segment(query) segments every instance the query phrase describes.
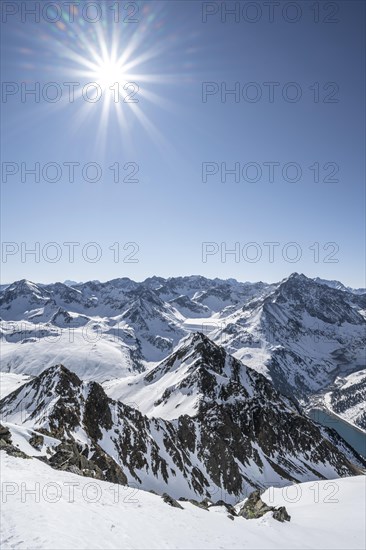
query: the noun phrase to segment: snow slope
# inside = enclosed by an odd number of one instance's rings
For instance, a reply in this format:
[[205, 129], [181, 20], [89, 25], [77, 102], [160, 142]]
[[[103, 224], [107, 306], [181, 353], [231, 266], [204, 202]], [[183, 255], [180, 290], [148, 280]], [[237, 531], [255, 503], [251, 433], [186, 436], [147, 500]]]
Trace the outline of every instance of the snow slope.
[[31, 379], [31, 377], [27, 375], [23, 375], [11, 373], [0, 372], [0, 399], [11, 393], [25, 383]]
[[[285, 505], [291, 516], [290, 523], [279, 523], [268, 514], [257, 520], [246, 520], [240, 517], [230, 520], [224, 507], [216, 507], [206, 511], [186, 502], [181, 503], [184, 509], [172, 508], [156, 495], [52, 469], [36, 459], [25, 459], [10, 457], [1, 451], [2, 502], [1, 511], [1, 547], [5, 550], [13, 548], [24, 549], [173, 549], [244, 549], [346, 549], [354, 550], [364, 548], [365, 534], [365, 477], [360, 477], [296, 485], [296, 489], [300, 495], [297, 502], [289, 503], [282, 489], [269, 489], [262, 498], [269, 504]], [[288, 497], [294, 501], [294, 495], [289, 489]], [[320, 502], [314, 502], [318, 494]], [[25, 492], [33, 490], [34, 494]]]
[[36, 325], [28, 321], [23, 321], [20, 329], [15, 332], [13, 323], [2, 322], [1, 331], [1, 369], [17, 374], [29, 374], [36, 376], [49, 367], [61, 361], [67, 363], [74, 372], [85, 379], [103, 381], [113, 377], [122, 377], [144, 368], [134, 359], [135, 348], [133, 342], [130, 347], [124, 340], [128, 341], [129, 333], [121, 323], [96, 318], [89, 321], [82, 327], [59, 327], [49, 323], [44, 323]]

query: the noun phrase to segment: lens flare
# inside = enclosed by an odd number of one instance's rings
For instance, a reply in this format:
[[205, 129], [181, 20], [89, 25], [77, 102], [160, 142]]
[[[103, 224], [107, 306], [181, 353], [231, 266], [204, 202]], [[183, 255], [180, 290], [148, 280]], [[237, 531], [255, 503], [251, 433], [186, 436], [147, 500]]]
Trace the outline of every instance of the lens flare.
[[[167, 110], [172, 113], [179, 111], [174, 102], [174, 95], [167, 87], [181, 85], [187, 76], [181, 65], [178, 72], [174, 50], [185, 51], [184, 42], [189, 43], [191, 38], [188, 29], [179, 37], [174, 29], [166, 26], [166, 3], [155, 2], [153, 6], [136, 4], [138, 11], [134, 14], [135, 24], [125, 24], [126, 15], [123, 11], [123, 20], [115, 21], [115, 10], [117, 3], [101, 2], [99, 4], [103, 18], [95, 23], [86, 22], [79, 9], [72, 10], [72, 16], [63, 10], [62, 20], [53, 25], [43, 21], [39, 33], [27, 36], [31, 51], [38, 51], [41, 42], [41, 54], [37, 60], [37, 68], [41, 70], [45, 79], [63, 85], [77, 82], [74, 92], [72, 122], [74, 129], [78, 132], [86, 123], [91, 122], [98, 149], [100, 145], [106, 146], [111, 124], [120, 128], [120, 139], [129, 144], [129, 132], [136, 131], [136, 121], [157, 147], [169, 156], [172, 147], [159, 130], [157, 108]], [[83, 89], [91, 83], [97, 84], [101, 90], [100, 99], [93, 104], [85, 100]], [[66, 100], [51, 105], [52, 109], [67, 109], [70, 103]], [[51, 107], [45, 104], [45, 116]], [[88, 97], [93, 99], [93, 91], [88, 91]], [[22, 68], [28, 68], [24, 60]]]

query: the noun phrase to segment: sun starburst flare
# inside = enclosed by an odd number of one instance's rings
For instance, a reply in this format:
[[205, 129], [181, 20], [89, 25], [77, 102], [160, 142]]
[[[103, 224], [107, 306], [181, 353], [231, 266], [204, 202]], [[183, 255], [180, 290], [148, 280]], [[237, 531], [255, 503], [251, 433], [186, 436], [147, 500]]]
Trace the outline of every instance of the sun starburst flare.
[[[57, 75], [65, 82], [74, 83], [73, 99], [78, 106], [77, 114], [72, 118], [76, 129], [81, 127], [92, 117], [98, 116], [96, 134], [99, 144], [105, 146], [108, 127], [111, 117], [118, 123], [121, 133], [125, 137], [134, 118], [157, 145], [169, 150], [169, 145], [152, 120], [153, 111], [152, 107], [174, 110], [173, 102], [165, 97], [165, 85], [173, 85], [177, 83], [176, 75], [171, 71], [164, 57], [171, 47], [176, 38], [162, 29], [164, 5], [154, 4], [153, 8], [148, 5], [142, 6], [139, 20], [134, 24], [125, 25], [117, 24], [113, 19], [109, 3], [100, 3], [106, 17], [94, 24], [86, 24], [78, 7], [73, 7], [73, 22], [64, 21], [48, 26], [41, 36], [49, 53], [54, 54], [54, 64], [44, 69], [53, 72], [57, 69]], [[69, 101], [62, 101], [56, 107], [66, 107]]]

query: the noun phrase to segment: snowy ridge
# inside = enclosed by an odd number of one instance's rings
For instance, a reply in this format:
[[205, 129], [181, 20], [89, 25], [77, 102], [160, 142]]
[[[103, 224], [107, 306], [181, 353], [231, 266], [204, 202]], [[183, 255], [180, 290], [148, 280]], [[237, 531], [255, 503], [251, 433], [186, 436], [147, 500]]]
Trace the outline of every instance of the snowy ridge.
[[109, 396], [120, 401], [133, 403], [140, 411], [149, 416], [156, 416], [171, 420], [183, 415], [193, 416], [197, 414], [200, 403], [207, 401], [224, 402], [227, 395], [232, 392], [236, 400], [245, 400], [253, 396], [255, 381], [258, 377], [255, 371], [248, 369], [201, 333], [193, 333], [182, 340], [177, 349], [166, 359], [146, 373], [127, 378], [106, 382], [102, 385]]
[[[120, 480], [162, 493], [167, 491], [174, 496], [201, 499], [220, 490], [225, 492], [227, 501], [232, 502], [250, 488], [265, 487], [271, 479], [284, 486], [290, 481], [302, 481], [358, 474], [365, 465], [362, 459], [333, 432], [328, 432], [305, 417], [294, 403], [279, 394], [262, 375], [247, 368], [201, 334], [193, 334], [184, 340], [179, 349], [140, 380], [141, 387], [159, 382], [162, 393], [150, 411], [150, 418], [139, 411], [140, 405], [130, 401], [145, 395], [131, 389], [131, 396], [125, 395], [124, 403], [108, 398], [102, 387], [94, 382], [82, 382], [76, 375], [60, 365], [48, 369], [0, 401], [0, 410], [5, 421], [25, 427], [65, 441], [73, 441], [81, 445], [88, 460], [98, 459], [106, 463], [109, 456], [120, 469]], [[153, 417], [154, 410], [166, 414], [166, 419]]]

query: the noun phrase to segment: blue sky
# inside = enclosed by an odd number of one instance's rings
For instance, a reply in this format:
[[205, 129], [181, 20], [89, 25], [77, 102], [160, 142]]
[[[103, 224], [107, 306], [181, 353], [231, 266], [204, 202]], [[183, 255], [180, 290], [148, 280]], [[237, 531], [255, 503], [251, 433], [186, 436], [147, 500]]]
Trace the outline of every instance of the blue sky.
[[[257, 14], [244, 11], [246, 2], [239, 3], [238, 21], [224, 13], [225, 2], [136, 2], [136, 23], [124, 23], [126, 3], [120, 2], [120, 22], [114, 22], [113, 2], [101, 3], [101, 15], [90, 7], [83, 19], [83, 7], [91, 2], [80, 2], [73, 21], [64, 3], [59, 1], [60, 11], [41, 13], [39, 22], [22, 10], [22, 2], [3, 3], [2, 54], [2, 282], [25, 278], [37, 281], [108, 279], [125, 276], [138, 280], [154, 274], [164, 276], [199, 274], [213, 277], [276, 281], [294, 271], [339, 280], [356, 287], [365, 285], [364, 99], [364, 2], [335, 2], [339, 12], [333, 13], [326, 2], [296, 2], [285, 12], [287, 3], [281, 2], [270, 23], [266, 3], [256, 2], [258, 22], [248, 22]], [[78, 90], [99, 78], [110, 62], [114, 43], [117, 56], [126, 55], [118, 77], [122, 83], [135, 82], [137, 104], [107, 102], [112, 92], [106, 88], [98, 102], [89, 103], [81, 96], [71, 103], [65, 82], [79, 82]], [[51, 81], [61, 87], [61, 100], [54, 103], [28, 95], [22, 102], [21, 83], [29, 89], [38, 81], [41, 91], [52, 98], [56, 88], [46, 87]], [[122, 178], [137, 168], [136, 182], [114, 182], [111, 166], [119, 162]], [[95, 162], [103, 174], [98, 182], [85, 181], [94, 177], [93, 166], [83, 179], [82, 167]], [[40, 165], [40, 182], [26, 172], [21, 182], [22, 162], [25, 169]], [[53, 182], [54, 168], [41, 175], [50, 162], [61, 167], [60, 180]], [[232, 174], [222, 179], [224, 165], [239, 168], [238, 182]], [[238, 86], [240, 97], [228, 94], [224, 103], [220, 93]], [[70, 181], [67, 163], [77, 163], [74, 182]], [[216, 172], [202, 181], [203, 162]], [[201, 100], [205, 81], [215, 93]], [[268, 163], [274, 163], [274, 181], [268, 181]], [[319, 6], [319, 23], [315, 20], [314, 4]], [[274, 97], [269, 101], [269, 83], [273, 83]], [[257, 102], [250, 101], [255, 93], [263, 94]], [[289, 101], [300, 91], [299, 101]], [[274, 243], [272, 259], [268, 243]], [[69, 242], [75, 243], [72, 257]], [[96, 23], [85, 20], [100, 17]], [[313, 181], [319, 168], [319, 181]], [[235, 248], [236, 254], [224, 254]], [[29, 7], [40, 3], [28, 1]], [[226, 2], [227, 9], [236, 2]], [[25, 253], [35, 248], [35, 255]]]

